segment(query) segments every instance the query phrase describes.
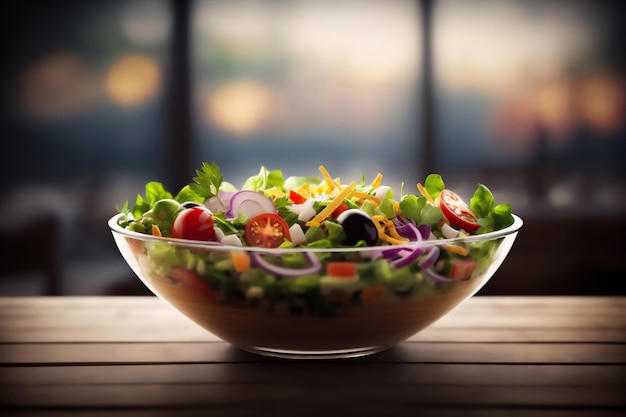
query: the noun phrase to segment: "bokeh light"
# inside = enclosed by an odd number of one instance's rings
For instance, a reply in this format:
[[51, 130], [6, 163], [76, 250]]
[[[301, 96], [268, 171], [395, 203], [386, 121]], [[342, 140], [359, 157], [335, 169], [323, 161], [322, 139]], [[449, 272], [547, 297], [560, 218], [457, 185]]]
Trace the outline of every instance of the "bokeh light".
[[240, 137], [259, 129], [267, 122], [272, 102], [272, 91], [262, 84], [249, 80], [239, 79], [222, 84], [216, 91], [208, 94], [206, 109], [208, 120], [218, 128]]
[[61, 51], [44, 56], [23, 72], [20, 84], [20, 98], [25, 114], [43, 120], [50, 120], [61, 119], [76, 116], [93, 106], [99, 100], [101, 93], [100, 81], [95, 72], [78, 54], [68, 51]]
[[120, 105], [128, 107], [132, 107], [140, 105], [154, 97], [161, 85], [161, 74], [156, 62], [151, 58], [145, 55], [137, 54], [130, 54], [122, 57], [113, 63], [109, 69], [106, 76], [106, 86], [109, 96], [112, 100]]

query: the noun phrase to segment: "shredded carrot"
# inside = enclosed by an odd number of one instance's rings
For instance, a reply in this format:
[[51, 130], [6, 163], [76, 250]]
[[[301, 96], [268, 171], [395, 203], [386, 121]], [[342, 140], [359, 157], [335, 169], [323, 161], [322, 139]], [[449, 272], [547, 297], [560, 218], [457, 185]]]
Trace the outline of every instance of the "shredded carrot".
[[380, 185], [383, 177], [381, 173], [378, 173], [376, 177], [372, 183], [371, 182], [371, 187], [376, 188], [378, 188]]
[[445, 248], [448, 251], [459, 255], [464, 256], [468, 255], [468, 250], [463, 247], [455, 245], [446, 245]]
[[435, 204], [434, 200], [433, 199], [426, 189], [425, 189], [420, 182], [419, 184], [418, 182], [417, 187], [420, 192], [431, 204]]
[[153, 236], [162, 237], [162, 234], [158, 226], [159, 225], [154, 224], [151, 226], [152, 234]]
[[249, 270], [251, 261], [249, 255], [243, 252], [235, 251], [231, 251], [230, 255], [233, 263], [233, 267], [236, 272], [245, 272]]
[[356, 189], [357, 184], [353, 180], [353, 182], [340, 192], [329, 204], [312, 219], [307, 222], [305, 226], [319, 226], [336, 208], [340, 206], [343, 201]]

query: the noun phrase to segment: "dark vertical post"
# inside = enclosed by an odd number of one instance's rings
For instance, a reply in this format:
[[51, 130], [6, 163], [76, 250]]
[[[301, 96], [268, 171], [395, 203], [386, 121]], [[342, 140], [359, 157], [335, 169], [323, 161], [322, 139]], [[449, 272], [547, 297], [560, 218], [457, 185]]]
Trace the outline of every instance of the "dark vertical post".
[[418, 159], [421, 163], [420, 172], [422, 178], [430, 173], [435, 172], [437, 163], [436, 158], [436, 113], [434, 95], [433, 61], [432, 46], [432, 14], [433, 4], [432, 0], [420, 0], [421, 9], [422, 49], [422, 133], [423, 145]]
[[172, 36], [170, 54], [170, 63], [167, 82], [168, 93], [165, 106], [167, 126], [164, 159], [164, 163], [167, 187], [171, 190], [176, 190], [186, 184], [192, 173], [192, 160], [191, 156], [193, 144], [192, 139], [190, 91], [191, 86], [190, 73], [190, 0], [170, 0], [172, 15]]

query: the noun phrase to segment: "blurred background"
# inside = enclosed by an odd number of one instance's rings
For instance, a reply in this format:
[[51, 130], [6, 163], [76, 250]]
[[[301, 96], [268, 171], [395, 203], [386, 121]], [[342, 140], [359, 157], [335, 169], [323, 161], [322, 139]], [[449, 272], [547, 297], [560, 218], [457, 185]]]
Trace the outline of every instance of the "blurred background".
[[441, 173], [447, 185], [469, 200], [479, 181], [489, 186], [499, 202], [509, 202], [526, 223], [509, 258], [480, 294], [626, 294], [626, 258], [621, 251], [626, 230], [626, 66], [624, 48], [626, 15], [623, 2], [583, 0], [340, 0], [112, 0], [105, 2], [22, 0], [1, 13], [0, 66], [0, 250], [5, 267], [0, 272], [0, 295], [78, 294], [147, 294], [118, 253], [105, 222], [128, 200], [132, 204], [148, 180], [162, 181], [172, 191], [189, 182], [202, 161], [217, 161], [228, 180], [238, 185], [264, 165], [288, 175], [317, 175], [321, 163], [335, 176], [358, 179], [383, 173], [386, 185], [415, 184], [431, 172]]

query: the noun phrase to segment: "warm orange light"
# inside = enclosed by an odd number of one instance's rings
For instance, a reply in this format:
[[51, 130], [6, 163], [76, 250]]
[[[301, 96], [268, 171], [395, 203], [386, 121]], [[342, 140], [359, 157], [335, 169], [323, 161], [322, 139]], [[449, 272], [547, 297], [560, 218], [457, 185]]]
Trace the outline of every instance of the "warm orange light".
[[591, 127], [598, 130], [609, 131], [614, 130], [620, 126], [624, 121], [625, 107], [624, 84], [614, 79], [607, 77], [595, 77], [582, 82], [580, 86], [577, 98], [577, 103], [579, 115], [582, 121]]
[[95, 74], [77, 54], [70, 52], [60, 51], [43, 58], [23, 73], [20, 84], [20, 101], [26, 112], [42, 119], [54, 119], [73, 116], [87, 109], [98, 101], [100, 91], [98, 84], [98, 80]]
[[263, 125], [267, 120], [272, 101], [272, 93], [267, 87], [248, 80], [234, 80], [223, 85], [210, 95], [206, 109], [207, 115], [216, 126], [228, 132], [239, 135], [249, 134]]
[[106, 81], [106, 86], [109, 96], [118, 104], [131, 107], [139, 105], [145, 102], [154, 96], [160, 87], [161, 79], [160, 71], [154, 60], [149, 57], [137, 54], [125, 56], [116, 61], [110, 68], [107, 74]]
[[491, 114], [489, 120], [489, 127], [494, 139], [508, 150], [513, 152], [526, 151], [531, 150], [536, 138], [536, 119], [533, 110], [527, 101], [519, 99], [504, 103], [496, 107]]
[[562, 137], [568, 133], [573, 127], [572, 100], [571, 88], [567, 82], [561, 81], [557, 81], [545, 85], [541, 87], [533, 94], [532, 101], [533, 109], [541, 126], [549, 132], [558, 137]]

